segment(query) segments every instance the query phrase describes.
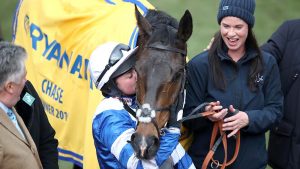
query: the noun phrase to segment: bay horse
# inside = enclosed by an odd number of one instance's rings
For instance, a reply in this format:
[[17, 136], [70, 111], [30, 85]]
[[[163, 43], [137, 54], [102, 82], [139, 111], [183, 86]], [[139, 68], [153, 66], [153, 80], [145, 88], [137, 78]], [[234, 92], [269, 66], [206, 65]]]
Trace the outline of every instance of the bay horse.
[[136, 114], [139, 121], [135, 132], [132, 136], [130, 142], [138, 158], [143, 159], [152, 159], [156, 154], [160, 145], [159, 138], [161, 133], [160, 132], [167, 122], [170, 114], [170, 108], [177, 98], [182, 90], [185, 82], [185, 72], [187, 48], [187, 41], [190, 37], [192, 33], [192, 17], [189, 11], [187, 9], [178, 24], [176, 19], [161, 11], [149, 10], [146, 16], [144, 18], [135, 6], [135, 13], [139, 30], [138, 40], [137, 44], [139, 48], [136, 55], [136, 64], [135, 68], [138, 76], [137, 81], [137, 100], [140, 106]]

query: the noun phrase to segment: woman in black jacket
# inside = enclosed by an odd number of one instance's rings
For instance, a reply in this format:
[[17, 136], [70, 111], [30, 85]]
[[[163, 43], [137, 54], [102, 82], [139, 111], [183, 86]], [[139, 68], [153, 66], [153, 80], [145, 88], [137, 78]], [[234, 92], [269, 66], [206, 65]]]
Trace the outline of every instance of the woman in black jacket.
[[[205, 118], [194, 119], [183, 123], [194, 135], [193, 141], [188, 151], [189, 154], [192, 158], [196, 168], [205, 168], [208, 166], [214, 168], [219, 168], [220, 163], [226, 163], [227, 169], [265, 169], [267, 165], [267, 152], [265, 142], [265, 132], [268, 130], [280, 119], [283, 105], [283, 96], [281, 90], [278, 66], [274, 57], [267, 53], [260, 50], [252, 30], [255, 22], [254, 14], [255, 8], [255, 0], [221, 0], [220, 3], [217, 17], [220, 27], [209, 50], [201, 53], [190, 60], [187, 66], [187, 74], [186, 101], [183, 115], [188, 116], [199, 105], [204, 102], [211, 102], [218, 101], [222, 106], [222, 110]], [[212, 136], [213, 127], [215, 121], [219, 121], [220, 130], [225, 131], [227, 135], [222, 134], [221, 138], [227, 136], [227, 144], [221, 144], [214, 152], [210, 151], [210, 140]], [[239, 152], [235, 161], [231, 164], [226, 162], [235, 158], [239, 136], [233, 137], [240, 130], [240, 143]], [[206, 158], [207, 153], [215, 155], [213, 163], [210, 157]]]

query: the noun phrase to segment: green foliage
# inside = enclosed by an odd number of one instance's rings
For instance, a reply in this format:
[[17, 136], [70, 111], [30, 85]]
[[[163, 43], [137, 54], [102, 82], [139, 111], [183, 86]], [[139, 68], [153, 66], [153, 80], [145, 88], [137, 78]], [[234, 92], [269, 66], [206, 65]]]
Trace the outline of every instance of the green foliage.
[[0, 0], [0, 32], [2, 28], [2, 34], [5, 40], [9, 40], [8, 41], [12, 39], [12, 23], [14, 16], [15, 11], [18, 0]]
[[[205, 49], [209, 42], [211, 38], [218, 29], [218, 25], [216, 19], [217, 12], [219, 0], [148, 0], [158, 9], [164, 11], [168, 13], [178, 19], [182, 18], [181, 17], [187, 9], [190, 11], [193, 17], [193, 21], [194, 27], [192, 36], [188, 42], [188, 54], [191, 58]], [[285, 20], [290, 19], [299, 18], [300, 14], [300, 9], [299, 11], [300, 4], [300, 0], [256, 0], [256, 9], [255, 14], [256, 20], [254, 28], [254, 31], [258, 40], [260, 44], [266, 41], [281, 23]], [[11, 40], [11, 27], [15, 9], [17, 4], [18, 0], [1, 0], [0, 13], [0, 23], [5, 40]]]
[[[158, 10], [162, 10], [168, 13], [178, 19], [180, 19], [186, 9], [187, 9], [192, 13], [194, 27], [192, 36], [188, 42], [188, 54], [190, 58], [201, 52], [206, 48], [209, 43], [211, 38], [218, 29], [217, 16], [217, 12], [219, 0], [149, 0]], [[300, 9], [299, 11], [300, 4], [300, 0], [256, 0], [256, 6], [255, 17], [256, 21], [254, 27], [254, 31], [258, 41], [261, 44], [265, 42], [277, 28], [282, 22], [288, 19], [294, 19], [300, 17]]]

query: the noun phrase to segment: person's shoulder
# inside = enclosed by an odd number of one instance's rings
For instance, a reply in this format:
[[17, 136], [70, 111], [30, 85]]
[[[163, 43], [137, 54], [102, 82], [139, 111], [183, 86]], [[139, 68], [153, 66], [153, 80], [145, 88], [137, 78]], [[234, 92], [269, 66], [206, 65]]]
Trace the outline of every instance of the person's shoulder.
[[261, 51], [263, 60], [265, 64], [269, 64], [274, 65], [272, 64], [277, 64], [275, 57], [270, 53], [265, 51]]
[[121, 110], [123, 109], [123, 105], [121, 101], [119, 99], [111, 97], [107, 98], [104, 98], [100, 103], [98, 106], [98, 108], [105, 109]]
[[286, 25], [294, 27], [295, 26], [300, 26], [300, 19], [291, 19], [293, 20], [288, 20], [284, 21], [282, 25]]
[[123, 104], [116, 98], [108, 97], [110, 98], [104, 98], [99, 104], [96, 109], [95, 116], [96, 116], [101, 113], [106, 112], [107, 116], [109, 112], [117, 111], [121, 111], [125, 108], [123, 108]]
[[131, 124], [133, 120], [134, 120], [124, 108], [122, 103], [116, 98], [105, 98], [98, 106], [96, 109], [93, 119], [93, 128], [98, 128], [98, 127], [100, 124], [104, 126], [108, 125], [112, 123], [118, 124], [121, 125], [125, 123], [129, 123]]
[[35, 89], [32, 83], [28, 80], [25, 82], [25, 85], [23, 89], [24, 91], [32, 93], [30, 92], [35, 91]]
[[113, 105], [111, 104], [116, 105], [117, 105], [121, 103], [119, 99], [114, 97], [107, 97], [109, 98], [104, 98], [100, 103], [99, 105]]
[[197, 65], [203, 63], [208, 63], [208, 50], [207, 50], [205, 51], [204, 51], [198, 54], [192, 58], [189, 62], [190, 65], [197, 64]]
[[286, 36], [286, 38], [290, 41], [292, 41], [300, 38], [300, 19], [296, 19], [292, 20], [288, 20], [284, 21], [280, 27], [278, 28], [278, 32], [285, 33], [286, 33], [287, 38]]
[[33, 88], [33, 85], [28, 79], [25, 84], [25, 85], [29, 86]]
[[33, 84], [28, 80], [27, 80], [24, 86], [22, 93], [23, 96], [26, 92], [33, 96], [33, 97], [38, 98], [39, 96]]

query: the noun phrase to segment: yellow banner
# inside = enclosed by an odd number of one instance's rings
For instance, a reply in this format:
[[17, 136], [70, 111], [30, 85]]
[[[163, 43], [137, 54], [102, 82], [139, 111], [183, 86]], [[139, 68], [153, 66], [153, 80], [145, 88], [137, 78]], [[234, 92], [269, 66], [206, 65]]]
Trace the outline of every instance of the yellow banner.
[[56, 137], [59, 141], [59, 158], [68, 161], [75, 163], [87, 169], [94, 169], [99, 168], [96, 156], [92, 134], [92, 120], [96, 107], [102, 98], [100, 91], [96, 90], [91, 81], [88, 69], [89, 56], [97, 46], [107, 41], [115, 41], [124, 43], [130, 45], [131, 47], [135, 46], [137, 35], [137, 29], [134, 11], [134, 4], [145, 14], [148, 8], [154, 8], [151, 4], [145, 0], [35, 0], [20, 0], [14, 23], [14, 43], [24, 46], [28, 53], [27, 68], [28, 78], [34, 85], [43, 101], [46, 112], [50, 121], [56, 132]]

